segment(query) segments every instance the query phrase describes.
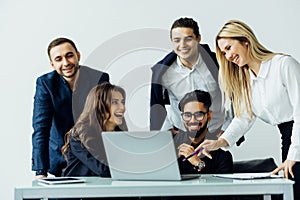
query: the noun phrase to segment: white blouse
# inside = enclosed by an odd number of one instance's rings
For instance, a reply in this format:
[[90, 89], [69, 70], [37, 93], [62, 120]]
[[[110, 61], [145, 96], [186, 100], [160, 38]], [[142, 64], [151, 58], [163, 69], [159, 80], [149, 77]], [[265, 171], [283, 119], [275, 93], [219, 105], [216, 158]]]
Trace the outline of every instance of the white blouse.
[[275, 125], [293, 120], [294, 120], [291, 141], [291, 146], [290, 146], [287, 158], [289, 160], [300, 161], [300, 64], [295, 59], [290, 56], [284, 55], [275, 55], [272, 59], [262, 62], [257, 78], [250, 69], [252, 96], [252, 103], [254, 120], [249, 121], [248, 115], [244, 114], [241, 118], [234, 117], [231, 123], [225, 131], [221, 138], [225, 139], [228, 143], [230, 147], [243, 135], [249, 130], [254, 123], [256, 116], [268, 124]]

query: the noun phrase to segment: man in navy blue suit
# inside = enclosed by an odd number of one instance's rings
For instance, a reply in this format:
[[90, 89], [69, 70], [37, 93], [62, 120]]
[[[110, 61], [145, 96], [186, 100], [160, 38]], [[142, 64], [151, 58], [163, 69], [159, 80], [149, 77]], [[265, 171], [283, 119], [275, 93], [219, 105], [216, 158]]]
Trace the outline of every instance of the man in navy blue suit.
[[47, 177], [48, 173], [58, 176], [62, 175], [62, 169], [66, 166], [66, 162], [62, 156], [61, 149], [64, 143], [64, 135], [71, 129], [81, 112], [87, 95], [91, 88], [100, 83], [105, 82], [109, 82], [109, 74], [85, 66], [79, 65], [80, 57], [80, 53], [72, 40], [65, 38], [57, 38], [50, 43], [48, 47], [48, 55], [50, 59], [50, 64], [54, 70], [37, 78], [36, 85], [36, 90], [34, 98], [34, 105], [32, 123], [34, 131], [32, 135], [32, 170], [36, 172], [36, 178], [42, 178]]

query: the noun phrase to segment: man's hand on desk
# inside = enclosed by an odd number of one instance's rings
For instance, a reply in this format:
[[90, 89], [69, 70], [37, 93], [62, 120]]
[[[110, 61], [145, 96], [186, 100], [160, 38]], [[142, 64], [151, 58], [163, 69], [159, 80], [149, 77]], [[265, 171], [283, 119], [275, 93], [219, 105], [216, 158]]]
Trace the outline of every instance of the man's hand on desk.
[[45, 178], [48, 176], [44, 175], [36, 175], [35, 178], [35, 180]]

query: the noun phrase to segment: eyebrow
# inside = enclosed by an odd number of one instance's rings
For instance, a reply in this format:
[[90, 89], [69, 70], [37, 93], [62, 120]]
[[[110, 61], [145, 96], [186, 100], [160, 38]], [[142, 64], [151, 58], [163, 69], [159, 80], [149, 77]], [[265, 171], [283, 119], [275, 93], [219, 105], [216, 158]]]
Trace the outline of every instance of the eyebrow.
[[69, 56], [70, 54], [74, 55], [74, 52], [70, 51], [68, 52], [67, 53], [63, 55], [59, 55], [55, 57], [54, 58], [53, 60], [56, 60], [58, 58], [60, 58], [64, 56]]
[[112, 98], [112, 102], [114, 100], [120, 101], [119, 100], [123, 101], [121, 100], [125, 100], [125, 98], [117, 99], [119, 98]]
[[[190, 36], [186, 36], [182, 38], [184, 39], [189, 38], [193, 38], [193, 36], [191, 35]], [[172, 39], [181, 39], [181, 37], [175, 37]]]

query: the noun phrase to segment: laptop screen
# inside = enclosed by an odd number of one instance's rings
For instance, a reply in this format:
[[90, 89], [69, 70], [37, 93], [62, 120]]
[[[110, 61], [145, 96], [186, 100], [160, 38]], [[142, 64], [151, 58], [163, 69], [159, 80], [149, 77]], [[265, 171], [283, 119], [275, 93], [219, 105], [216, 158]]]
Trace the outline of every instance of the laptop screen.
[[141, 131], [137, 132], [103, 132], [102, 135], [108, 163], [110, 168], [112, 179], [119, 180], [181, 180], [176, 153], [173, 140], [172, 135], [169, 131]]

